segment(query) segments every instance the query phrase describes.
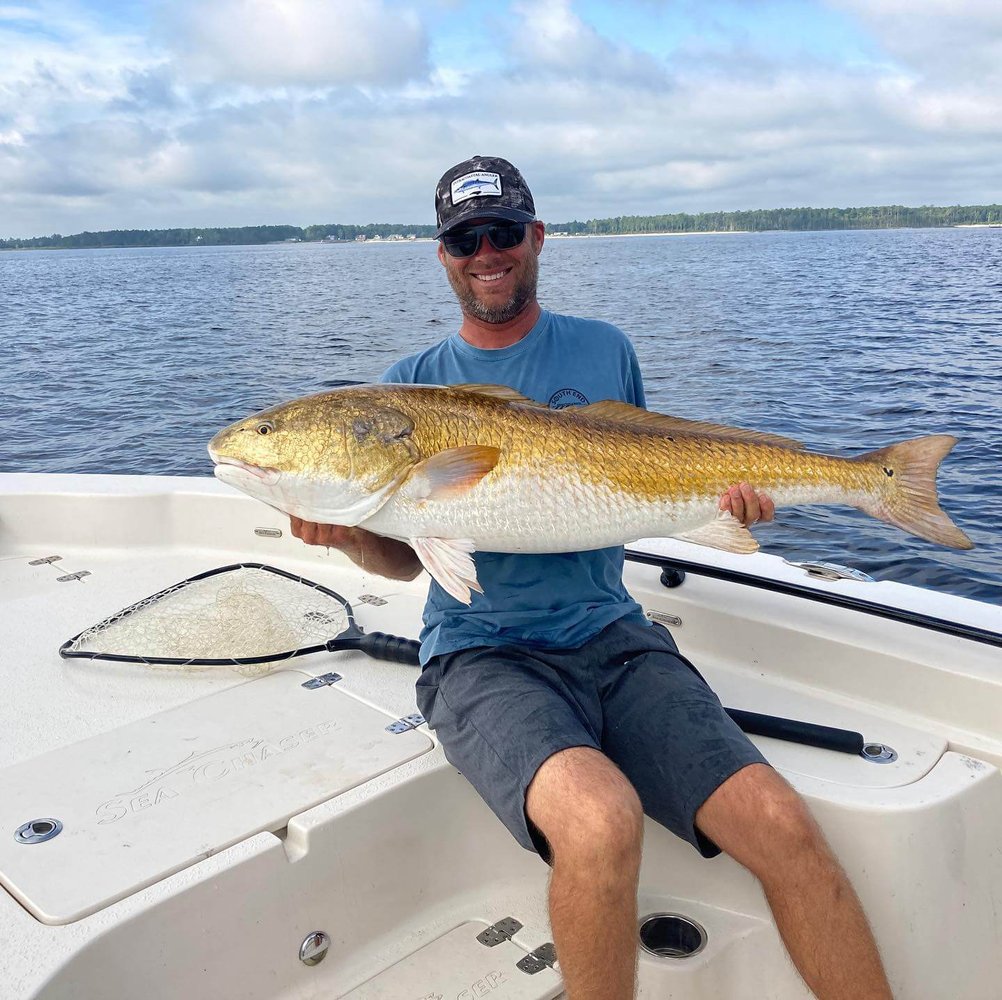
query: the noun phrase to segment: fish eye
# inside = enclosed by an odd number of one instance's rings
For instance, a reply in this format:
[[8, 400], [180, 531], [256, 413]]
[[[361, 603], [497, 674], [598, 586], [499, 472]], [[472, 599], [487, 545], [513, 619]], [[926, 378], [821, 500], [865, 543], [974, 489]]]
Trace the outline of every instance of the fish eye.
[[269, 421], [263, 421], [258, 424], [256, 429], [258, 434], [266, 435], [275, 430], [275, 426], [273, 422]]

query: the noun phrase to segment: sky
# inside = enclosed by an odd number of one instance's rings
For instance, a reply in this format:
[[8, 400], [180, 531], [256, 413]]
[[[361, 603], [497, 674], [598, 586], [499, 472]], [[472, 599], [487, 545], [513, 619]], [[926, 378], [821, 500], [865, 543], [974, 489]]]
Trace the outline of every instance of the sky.
[[621, 215], [803, 206], [984, 204], [1002, 202], [1002, 2], [996, 0], [539, 0], [16, 0], [0, 3], [0, 238], [125, 228], [376, 222], [432, 223], [434, 183], [449, 166], [474, 154], [505, 156], [520, 167], [534, 193], [538, 216], [551, 223]]

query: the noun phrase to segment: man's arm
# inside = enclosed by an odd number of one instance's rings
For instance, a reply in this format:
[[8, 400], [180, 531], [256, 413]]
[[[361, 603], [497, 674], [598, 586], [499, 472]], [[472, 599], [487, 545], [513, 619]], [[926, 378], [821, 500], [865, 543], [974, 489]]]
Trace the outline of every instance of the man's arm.
[[293, 535], [308, 544], [336, 548], [344, 552], [356, 565], [369, 572], [392, 579], [411, 580], [417, 577], [422, 569], [422, 565], [411, 547], [404, 542], [378, 535], [361, 528], [321, 524], [290, 516], [290, 524]]

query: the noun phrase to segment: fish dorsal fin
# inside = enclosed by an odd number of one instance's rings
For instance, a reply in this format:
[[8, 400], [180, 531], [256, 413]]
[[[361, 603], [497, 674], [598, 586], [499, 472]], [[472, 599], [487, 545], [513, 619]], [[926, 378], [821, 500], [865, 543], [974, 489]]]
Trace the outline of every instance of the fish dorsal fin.
[[747, 554], [759, 550], [759, 545], [750, 531], [738, 520], [728, 512], [721, 512], [713, 521], [694, 530], [674, 536], [678, 539], [728, 552]]
[[417, 500], [443, 500], [460, 496], [478, 484], [497, 464], [501, 452], [497, 447], [473, 445], [449, 449], [438, 453], [414, 466], [408, 484], [408, 493]]
[[610, 421], [667, 433], [676, 432], [685, 434], [709, 436], [731, 440], [803, 450], [804, 446], [801, 442], [775, 434], [754, 431], [703, 421], [696, 421], [642, 409], [620, 401], [608, 400], [577, 407], [568, 407], [560, 412], [573, 417], [578, 416]]
[[458, 384], [449, 387], [455, 390], [493, 397], [505, 401], [546, 409], [546, 405], [531, 399], [511, 388], [506, 386], [493, 384]]

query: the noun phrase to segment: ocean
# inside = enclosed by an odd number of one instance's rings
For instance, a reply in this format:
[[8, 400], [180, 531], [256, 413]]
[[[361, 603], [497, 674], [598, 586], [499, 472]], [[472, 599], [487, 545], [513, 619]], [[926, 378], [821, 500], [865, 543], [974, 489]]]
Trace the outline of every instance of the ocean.
[[[892, 580], [1002, 604], [1002, 530], [995, 521], [1002, 496], [1002, 229], [945, 229], [547, 239], [541, 260], [540, 300], [547, 309], [613, 321], [633, 339], [644, 373], [650, 408], [677, 415], [773, 431], [803, 440], [811, 449], [849, 456], [925, 433], [952, 433], [961, 441], [942, 466], [939, 482], [942, 505], [977, 544], [972, 552], [956, 552], [932, 545], [844, 507], [781, 510], [776, 523], [754, 528], [764, 550], [793, 560], [831, 560]], [[353, 382], [374, 380], [391, 362], [455, 332], [460, 314], [430, 242], [399, 242], [0, 253], [0, 471], [211, 475], [205, 443], [224, 424], [287, 398]]]

